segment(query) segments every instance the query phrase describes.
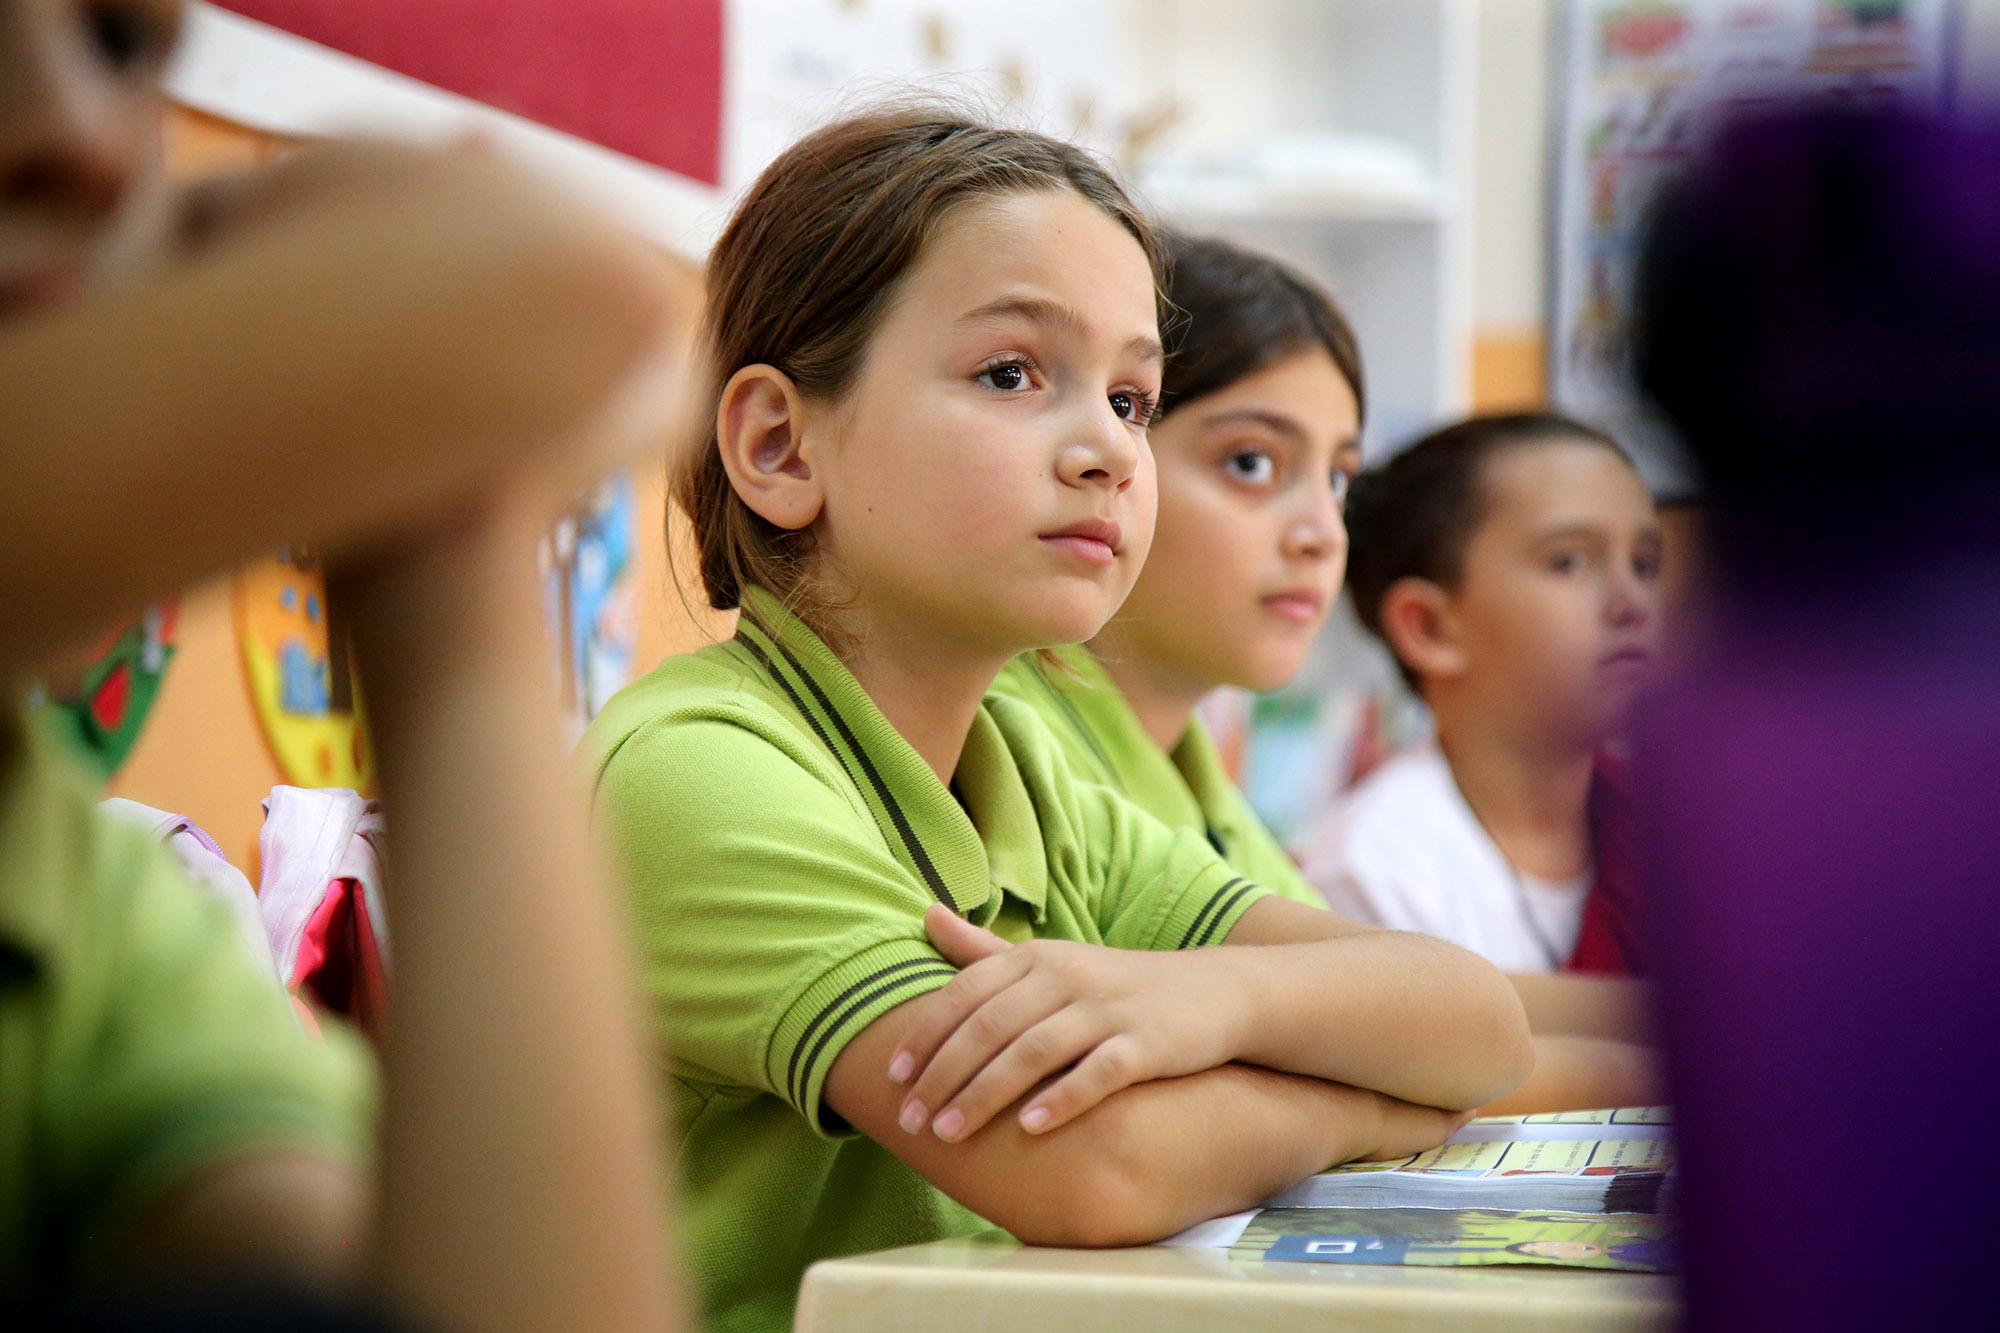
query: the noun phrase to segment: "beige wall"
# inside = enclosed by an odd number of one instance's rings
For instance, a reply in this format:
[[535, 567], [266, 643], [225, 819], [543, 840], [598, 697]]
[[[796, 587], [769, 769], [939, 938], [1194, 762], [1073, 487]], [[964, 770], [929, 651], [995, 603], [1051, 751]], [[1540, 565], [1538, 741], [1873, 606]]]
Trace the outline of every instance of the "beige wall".
[[1548, 119], [1553, 0], [1477, 0], [1475, 34], [1475, 108], [1472, 284], [1474, 319], [1472, 397], [1475, 410], [1490, 411], [1541, 403], [1545, 397], [1544, 321], [1547, 262]]

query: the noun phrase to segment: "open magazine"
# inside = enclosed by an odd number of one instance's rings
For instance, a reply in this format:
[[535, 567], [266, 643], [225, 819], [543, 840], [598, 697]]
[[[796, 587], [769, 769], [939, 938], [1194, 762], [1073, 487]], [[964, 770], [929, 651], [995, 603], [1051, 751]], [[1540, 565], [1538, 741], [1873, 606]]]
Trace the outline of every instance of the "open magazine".
[[1271, 1208], [1258, 1211], [1229, 1250], [1231, 1259], [1413, 1266], [1473, 1266], [1503, 1264], [1534, 1264], [1664, 1273], [1675, 1269], [1676, 1227], [1670, 1218], [1642, 1214], [1416, 1208]]
[[1653, 1213], [1661, 1210], [1661, 1195], [1671, 1169], [1670, 1112], [1665, 1108], [1625, 1108], [1474, 1120], [1437, 1148], [1412, 1157], [1388, 1162], [1352, 1164], [1313, 1176], [1265, 1202], [1266, 1208], [1316, 1208], [1357, 1206]]
[[1437, 1149], [1398, 1160], [1347, 1165], [1314, 1176], [1266, 1201], [1260, 1209], [1194, 1227], [1167, 1243], [1229, 1248], [1233, 1258], [1431, 1266], [1531, 1263], [1652, 1271], [1672, 1269], [1673, 1224], [1670, 1220], [1672, 1174], [1671, 1111], [1650, 1106], [1481, 1119], [1470, 1123]]

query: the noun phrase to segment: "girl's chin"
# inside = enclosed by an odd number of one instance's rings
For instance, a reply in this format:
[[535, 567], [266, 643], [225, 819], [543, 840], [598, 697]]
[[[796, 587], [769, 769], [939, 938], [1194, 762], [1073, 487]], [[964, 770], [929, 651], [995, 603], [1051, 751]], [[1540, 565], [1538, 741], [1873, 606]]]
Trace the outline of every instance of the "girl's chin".
[[1286, 645], [1238, 662], [1238, 668], [1225, 683], [1244, 690], [1260, 693], [1281, 689], [1292, 683], [1304, 666], [1306, 654], [1294, 645]]
[[1097, 635], [1116, 613], [1117, 603], [1109, 598], [1070, 595], [1043, 598], [1021, 608], [1017, 621], [1025, 641], [1039, 647], [1086, 642]]

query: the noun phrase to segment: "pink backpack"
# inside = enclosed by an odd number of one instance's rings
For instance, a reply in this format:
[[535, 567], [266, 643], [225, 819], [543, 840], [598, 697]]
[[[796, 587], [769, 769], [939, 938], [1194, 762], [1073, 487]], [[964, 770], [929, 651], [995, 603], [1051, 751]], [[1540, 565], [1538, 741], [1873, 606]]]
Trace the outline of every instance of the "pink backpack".
[[389, 943], [382, 894], [383, 854], [382, 821], [375, 804], [344, 788], [306, 789], [279, 785], [264, 802], [265, 819], [259, 840], [263, 868], [257, 901], [280, 979], [296, 999], [307, 998], [351, 1022], [378, 1043], [386, 1014]]

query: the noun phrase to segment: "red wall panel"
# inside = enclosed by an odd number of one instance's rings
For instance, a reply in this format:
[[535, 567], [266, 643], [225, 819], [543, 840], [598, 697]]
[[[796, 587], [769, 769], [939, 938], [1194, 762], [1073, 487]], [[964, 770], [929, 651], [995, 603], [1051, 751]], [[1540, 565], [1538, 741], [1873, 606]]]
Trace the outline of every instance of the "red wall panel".
[[722, 86], [723, 0], [218, 0], [219, 6], [353, 56], [711, 184], [719, 181]]

